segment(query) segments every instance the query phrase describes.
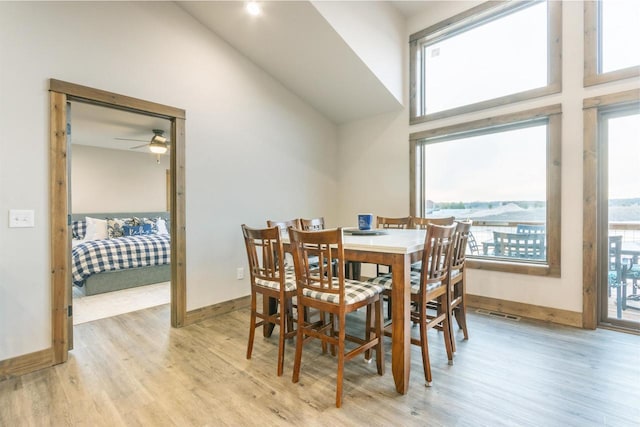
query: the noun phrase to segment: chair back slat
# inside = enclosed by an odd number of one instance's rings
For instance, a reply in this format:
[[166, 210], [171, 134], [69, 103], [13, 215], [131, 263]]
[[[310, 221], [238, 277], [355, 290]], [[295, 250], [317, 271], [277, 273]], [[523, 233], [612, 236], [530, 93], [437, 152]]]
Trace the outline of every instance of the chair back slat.
[[255, 279], [261, 279], [271, 281], [281, 281], [281, 272], [285, 272], [282, 253], [284, 253], [282, 242], [280, 238], [280, 231], [278, 227], [274, 227], [263, 229], [259, 229], [251, 228], [243, 224], [242, 227], [249, 264], [249, 271], [252, 277], [252, 283], [255, 283]]
[[423, 254], [420, 292], [422, 301], [425, 301], [428, 285], [436, 283], [445, 283], [448, 275], [453, 249], [456, 225], [441, 226], [435, 225], [428, 225]]
[[[320, 292], [339, 295], [342, 301], [344, 295], [344, 262], [335, 262], [336, 260], [344, 261], [344, 254], [341, 228], [316, 231], [310, 231], [298, 230], [291, 228], [289, 234], [294, 260], [298, 290], [298, 295], [303, 294], [305, 289]], [[310, 262], [310, 258], [318, 261]], [[332, 268], [335, 263], [337, 269]]]
[[305, 231], [317, 231], [325, 229], [325, 224], [324, 217], [315, 218], [309, 219], [300, 218], [300, 228]]
[[463, 221], [457, 223], [454, 240], [454, 247], [451, 262], [451, 269], [463, 269], [466, 258], [466, 252], [472, 224], [471, 220]]
[[452, 216], [451, 217], [431, 218], [411, 217], [411, 222], [409, 228], [416, 229], [426, 229], [430, 225], [434, 225], [445, 226], [452, 225], [456, 218]]
[[275, 226], [279, 228], [281, 236], [288, 236], [288, 228], [291, 227], [299, 229], [301, 228], [300, 219], [296, 218], [291, 220], [281, 221], [267, 220], [267, 226], [271, 228]]
[[496, 256], [511, 257], [529, 259], [544, 259], [545, 255], [545, 240], [546, 234], [530, 233], [510, 233], [494, 231], [494, 252]]
[[516, 233], [521, 234], [545, 234], [546, 232], [546, 226], [542, 225], [517, 224], [516, 229]]
[[411, 221], [411, 216], [406, 217], [394, 218], [378, 216], [377, 217], [376, 225], [377, 223], [377, 228], [392, 229], [405, 229], [410, 227]]

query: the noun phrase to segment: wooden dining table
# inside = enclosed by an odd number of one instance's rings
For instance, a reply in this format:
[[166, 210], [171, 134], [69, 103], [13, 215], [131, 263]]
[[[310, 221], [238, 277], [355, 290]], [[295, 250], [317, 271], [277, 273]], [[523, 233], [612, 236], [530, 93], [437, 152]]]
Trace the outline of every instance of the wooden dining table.
[[346, 260], [385, 265], [391, 266], [393, 284], [392, 289], [392, 372], [397, 392], [403, 394], [407, 393], [409, 385], [411, 358], [411, 338], [410, 333], [412, 324], [410, 318], [410, 280], [411, 264], [421, 259], [424, 248], [426, 230], [402, 229], [387, 229], [379, 231], [385, 234], [373, 235], [352, 235], [346, 230], [343, 237], [343, 244]]
[[[410, 280], [411, 264], [421, 259], [424, 247], [426, 230], [402, 229], [388, 229], [371, 231], [372, 235], [352, 235], [349, 228], [345, 228], [343, 234], [343, 244], [346, 260], [358, 262], [387, 265], [391, 266], [393, 283], [392, 292], [392, 372], [397, 392], [403, 394], [407, 393], [409, 385], [411, 358], [411, 338], [410, 333], [412, 324], [410, 318]], [[289, 240], [285, 237], [287, 245]]]

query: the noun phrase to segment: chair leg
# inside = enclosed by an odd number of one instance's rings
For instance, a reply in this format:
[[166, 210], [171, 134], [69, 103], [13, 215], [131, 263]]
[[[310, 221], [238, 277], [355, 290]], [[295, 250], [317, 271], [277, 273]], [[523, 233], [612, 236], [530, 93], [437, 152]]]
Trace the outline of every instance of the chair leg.
[[428, 345], [427, 338], [427, 334], [426, 319], [424, 313], [423, 314], [420, 323], [420, 339], [422, 355], [423, 362], [423, 366], [425, 377], [425, 385], [430, 388], [431, 385], [432, 377], [429, 359]]
[[[443, 336], [445, 341], [445, 348], [447, 353], [448, 361], [448, 365], [453, 365], [453, 350], [452, 341], [453, 343], [452, 336], [451, 331], [452, 331], [449, 314], [450, 310], [445, 313], [444, 319], [442, 323], [443, 332]], [[444, 295], [442, 298], [444, 305], [445, 301]], [[442, 304], [441, 307], [445, 307]]]
[[246, 357], [247, 359], [251, 358], [256, 326], [256, 296], [255, 292], [252, 292], [251, 303], [250, 328], [248, 342]]
[[282, 376], [283, 372], [284, 358], [285, 340], [287, 328], [286, 323], [288, 321], [288, 317], [286, 314], [286, 301], [283, 308], [281, 304], [281, 311], [285, 311], [285, 313], [281, 312], [279, 318], [279, 341], [278, 358], [278, 362], [277, 375]]
[[[374, 329], [374, 325], [372, 322], [373, 319], [371, 313], [371, 306], [370, 304], [366, 306], [366, 311], [365, 332], [366, 340], [368, 341], [372, 339], [372, 334]], [[367, 363], [371, 361], [371, 349], [366, 349], [364, 356], [365, 360]]]
[[383, 329], [383, 318], [382, 301], [382, 297], [375, 302], [375, 331], [376, 337], [378, 341], [376, 348], [376, 355], [377, 371], [379, 375], [384, 375], [385, 370], [384, 357], [384, 353], [383, 340], [384, 336]]
[[[296, 349], [295, 353], [292, 380], [293, 383], [297, 383], [299, 381], [299, 377], [301, 362], [302, 349], [304, 342], [304, 322], [299, 322], [296, 337]], [[299, 306], [298, 311], [298, 317], [299, 319], [304, 316], [304, 309]]]
[[468, 333], [466, 321], [466, 309], [464, 301], [456, 308], [454, 312], [457, 324], [463, 331], [464, 339], [468, 341]]
[[343, 392], [344, 361], [345, 351], [345, 316], [341, 314], [339, 321], [340, 323], [338, 347], [338, 365], [336, 385], [336, 407], [339, 408], [341, 407]]

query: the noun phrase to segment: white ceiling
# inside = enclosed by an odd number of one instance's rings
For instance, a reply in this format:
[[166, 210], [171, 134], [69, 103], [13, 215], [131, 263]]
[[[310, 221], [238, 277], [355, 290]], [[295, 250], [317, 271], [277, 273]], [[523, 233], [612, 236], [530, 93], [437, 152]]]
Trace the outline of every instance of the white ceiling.
[[346, 43], [309, 1], [261, 1], [262, 13], [255, 17], [245, 12], [243, 1], [194, 2], [178, 2], [179, 6], [247, 57], [253, 62], [332, 121], [339, 124], [401, 109], [401, 105], [385, 86]]
[[[170, 135], [170, 124], [169, 120], [141, 114], [79, 102], [71, 102], [71, 140], [72, 144], [86, 145], [114, 149], [129, 150], [133, 147], [150, 142], [153, 135], [153, 129], [160, 129], [165, 131], [165, 136]], [[141, 147], [133, 151], [148, 152], [148, 148]], [[121, 140], [115, 138], [124, 138], [133, 140]]]

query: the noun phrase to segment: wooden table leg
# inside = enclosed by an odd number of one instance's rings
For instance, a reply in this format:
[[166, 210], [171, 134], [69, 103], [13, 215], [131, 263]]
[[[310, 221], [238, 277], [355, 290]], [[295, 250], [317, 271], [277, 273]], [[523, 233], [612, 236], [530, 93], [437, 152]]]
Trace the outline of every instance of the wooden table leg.
[[410, 260], [408, 256], [400, 255], [395, 255], [392, 267], [392, 278], [393, 282], [392, 291], [392, 371], [397, 391], [402, 394], [406, 394], [409, 386], [410, 370], [411, 343], [410, 334], [411, 330], [410, 311]]

